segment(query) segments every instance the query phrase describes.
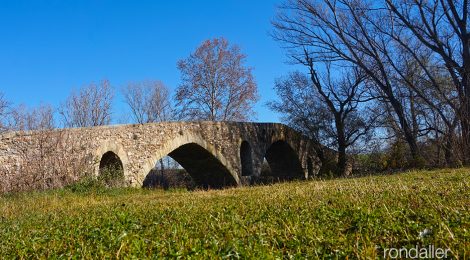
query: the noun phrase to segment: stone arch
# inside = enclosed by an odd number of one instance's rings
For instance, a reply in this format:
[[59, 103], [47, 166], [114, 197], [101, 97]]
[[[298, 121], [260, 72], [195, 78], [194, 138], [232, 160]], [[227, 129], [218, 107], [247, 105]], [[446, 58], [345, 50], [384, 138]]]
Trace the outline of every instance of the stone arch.
[[180, 132], [179, 136], [164, 144], [161, 148], [156, 151], [154, 156], [147, 160], [138, 177], [141, 185], [145, 177], [154, 167], [160, 158], [168, 155], [181, 165], [192, 177], [198, 186], [204, 188], [221, 188], [227, 186], [235, 186], [239, 184], [239, 179], [234, 169], [221, 153], [200, 136], [192, 133], [184, 133]]
[[250, 143], [246, 141], [242, 141], [241, 145], [240, 146], [240, 152], [241, 172], [241, 176], [252, 176], [253, 174], [253, 152]]
[[116, 155], [119, 159], [122, 165], [123, 176], [127, 182], [132, 183], [132, 180], [130, 180], [129, 171], [128, 166], [129, 168], [129, 161], [126, 153], [122, 145], [116, 142], [111, 140], [107, 140], [107, 141], [101, 143], [101, 144], [98, 148], [95, 153], [95, 176], [98, 176], [100, 172], [100, 166], [104, 155], [110, 152], [111, 152]]
[[299, 157], [296, 151], [292, 147], [289, 143], [283, 140], [279, 140], [272, 143], [268, 148], [265, 153], [265, 158], [269, 166], [270, 171], [270, 175], [276, 180], [283, 180], [298, 179], [305, 178], [305, 174]]
[[107, 183], [111, 182], [116, 179], [120, 179], [124, 178], [124, 171], [123, 164], [121, 160], [117, 154], [111, 151], [106, 152], [102, 155], [99, 165], [99, 175], [105, 178], [102, 179]]

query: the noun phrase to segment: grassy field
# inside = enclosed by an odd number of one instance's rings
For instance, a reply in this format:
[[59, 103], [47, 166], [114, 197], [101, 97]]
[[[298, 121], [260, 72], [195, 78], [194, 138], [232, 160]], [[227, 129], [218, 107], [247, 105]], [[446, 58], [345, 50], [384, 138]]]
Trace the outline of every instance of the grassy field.
[[58, 258], [83, 257], [87, 258], [174, 257], [206, 258], [210, 257], [245, 258], [345, 258], [368, 258], [381, 257], [385, 248], [422, 247], [430, 245], [450, 250], [451, 257], [463, 259], [470, 258], [470, 169], [461, 169], [402, 173], [394, 175], [320, 181], [285, 183], [268, 186], [209, 191], [197, 191], [191, 192], [180, 190], [169, 191], [134, 189], [115, 189], [74, 192], [69, 189], [32, 193], [13, 194], [0, 196], [0, 258]]

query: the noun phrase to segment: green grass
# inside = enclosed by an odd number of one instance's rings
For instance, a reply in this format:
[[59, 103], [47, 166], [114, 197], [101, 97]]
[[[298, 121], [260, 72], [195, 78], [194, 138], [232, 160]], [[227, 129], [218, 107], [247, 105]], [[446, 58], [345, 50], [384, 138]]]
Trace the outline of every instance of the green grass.
[[[0, 257], [5, 258], [76, 258], [183, 257], [204, 258], [215, 257], [268, 258], [345, 258], [372, 258], [381, 256], [383, 248], [396, 248], [432, 245], [443, 248], [450, 249], [453, 257], [463, 259], [470, 258], [470, 169], [460, 169], [403, 173], [395, 175], [332, 180], [286, 183], [267, 186], [221, 190], [191, 192], [180, 190], [169, 191], [134, 189], [99, 189], [88, 191], [73, 191], [69, 189], [41, 192], [13, 194], [0, 196]], [[418, 234], [427, 228], [431, 233], [423, 237]]]

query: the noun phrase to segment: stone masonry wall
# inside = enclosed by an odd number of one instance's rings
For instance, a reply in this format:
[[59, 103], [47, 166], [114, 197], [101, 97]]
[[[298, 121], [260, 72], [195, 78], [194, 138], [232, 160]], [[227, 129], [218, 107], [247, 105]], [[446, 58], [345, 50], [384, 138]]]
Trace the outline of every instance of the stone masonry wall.
[[[118, 155], [123, 164], [126, 181], [131, 186], [141, 186], [145, 177], [160, 159], [185, 144], [194, 143], [205, 149], [224, 165], [235, 181], [237, 185], [243, 185], [249, 183], [250, 179], [259, 176], [264, 157], [270, 146], [277, 141], [282, 141], [288, 144], [297, 155], [303, 171], [303, 178], [307, 178], [307, 168], [310, 167], [310, 172], [316, 173], [320, 167], [320, 163], [314, 151], [312, 142], [292, 129], [282, 124], [266, 123], [204, 122], [170, 122], [153, 124], [133, 125], [122, 125], [87, 128], [68, 129], [42, 132], [11, 132], [0, 135], [0, 192], [59, 187], [77, 180], [86, 174], [98, 174], [100, 159], [104, 153], [111, 151]], [[243, 141], [247, 141], [251, 145], [252, 152], [253, 176], [241, 177], [240, 145]], [[313, 163], [309, 167], [307, 161]]]

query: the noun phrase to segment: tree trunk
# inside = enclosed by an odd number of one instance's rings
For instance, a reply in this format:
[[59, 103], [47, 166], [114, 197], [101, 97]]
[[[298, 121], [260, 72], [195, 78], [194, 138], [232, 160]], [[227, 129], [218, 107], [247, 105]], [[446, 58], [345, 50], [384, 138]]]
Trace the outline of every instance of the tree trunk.
[[344, 146], [345, 145], [339, 145], [338, 154], [338, 158], [337, 175], [340, 176], [345, 176], [349, 175], [349, 173], [347, 165], [348, 164], [346, 150]]
[[[470, 165], [470, 119], [468, 118], [470, 115], [469, 105], [465, 104], [466, 107], [463, 108], [464, 112], [462, 114], [460, 118], [461, 129], [462, 133], [461, 139], [462, 147], [463, 164], [467, 166]], [[470, 102], [470, 101], [466, 101], [467, 103]]]
[[161, 170], [161, 184], [162, 186], [165, 190], [168, 189], [168, 184], [165, 178], [165, 174], [164, 173], [165, 169], [163, 159], [162, 157], [159, 161], [160, 162]]
[[[463, 71], [461, 87], [463, 91], [463, 97], [460, 98], [463, 102], [462, 107], [462, 111], [460, 115], [461, 126], [462, 134], [461, 140], [462, 142], [463, 162], [466, 166], [470, 165], [470, 33], [467, 32], [467, 20], [465, 19], [460, 21], [459, 25], [462, 31], [462, 41]], [[468, 9], [463, 9], [466, 11], [463, 15], [467, 18], [468, 13]]]
[[337, 176], [345, 176], [349, 175], [349, 173], [347, 167], [347, 155], [346, 151], [347, 145], [345, 133], [345, 128], [344, 124], [342, 120], [342, 114], [340, 113], [335, 113], [335, 125], [337, 129], [338, 152]]
[[455, 157], [454, 150], [454, 140], [453, 133], [449, 133], [446, 137], [446, 141], [444, 145], [444, 150], [446, 166], [449, 167], [455, 167], [458, 165], [457, 161]]
[[413, 131], [409, 125], [408, 121], [406, 119], [404, 111], [402, 105], [393, 95], [389, 95], [389, 100], [399, 120], [400, 125], [403, 132], [404, 137], [410, 149], [411, 157], [412, 155], [412, 160], [410, 164], [411, 167], [422, 167], [422, 158], [417, 145], [416, 136]]
[[470, 51], [468, 50], [469, 46], [464, 45], [464, 74], [462, 78], [462, 88], [464, 93], [462, 98], [463, 102], [462, 107], [460, 115], [460, 121], [462, 134], [461, 138], [462, 148], [462, 153], [463, 162], [465, 166], [470, 166]]

